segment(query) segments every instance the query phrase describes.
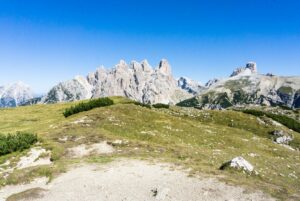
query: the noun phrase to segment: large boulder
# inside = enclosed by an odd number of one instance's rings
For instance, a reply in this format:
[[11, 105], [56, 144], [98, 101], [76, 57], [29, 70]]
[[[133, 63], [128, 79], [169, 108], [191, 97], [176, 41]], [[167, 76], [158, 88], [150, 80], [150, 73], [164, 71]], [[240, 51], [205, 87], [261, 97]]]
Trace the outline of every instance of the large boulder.
[[233, 169], [243, 170], [247, 172], [252, 172], [254, 169], [254, 167], [246, 160], [242, 157], [238, 156], [240, 157], [236, 157], [229, 161], [223, 164], [220, 168], [222, 170], [229, 168], [235, 168]]

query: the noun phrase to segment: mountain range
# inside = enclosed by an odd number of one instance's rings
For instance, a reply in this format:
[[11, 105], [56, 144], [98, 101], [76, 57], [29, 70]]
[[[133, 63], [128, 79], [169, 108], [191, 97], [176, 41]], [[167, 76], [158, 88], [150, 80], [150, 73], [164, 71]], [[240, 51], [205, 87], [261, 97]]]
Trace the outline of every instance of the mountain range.
[[22, 104], [31, 99], [34, 97], [33, 92], [29, 86], [20, 81], [18, 82], [2, 86], [0, 86], [0, 107], [15, 107]]
[[14, 107], [19, 105], [38, 104], [47, 104], [61, 102], [66, 102], [100, 97], [113, 96], [124, 96], [143, 103], [151, 104], [160, 103], [203, 108], [218, 109], [234, 106], [252, 105], [283, 106], [291, 108], [300, 108], [300, 76], [294, 76], [286, 77], [269, 74], [264, 75], [259, 73], [255, 62], [248, 62], [246, 66], [235, 69], [228, 78], [218, 79], [213, 79], [202, 85], [198, 82], [185, 77], [181, 77], [177, 80], [172, 74], [171, 67], [167, 60], [163, 59], [159, 62], [158, 67], [153, 68], [145, 59], [141, 62], [133, 61], [128, 64], [122, 60], [112, 68], [108, 69], [101, 67], [86, 76], [77, 76], [71, 80], [61, 82], [56, 85], [45, 95], [34, 99], [33, 93], [29, 86], [20, 82], [6, 86], [0, 87], [0, 107]]
[[250, 62], [244, 67], [235, 69], [229, 78], [211, 81], [207, 87], [208, 88], [194, 97], [178, 103], [181, 106], [189, 106], [202, 108], [217, 109], [233, 106], [258, 105], [273, 106], [282, 106], [290, 108], [300, 108], [300, 76], [276, 76], [269, 73], [265, 75], [258, 73], [256, 65], [254, 62]]

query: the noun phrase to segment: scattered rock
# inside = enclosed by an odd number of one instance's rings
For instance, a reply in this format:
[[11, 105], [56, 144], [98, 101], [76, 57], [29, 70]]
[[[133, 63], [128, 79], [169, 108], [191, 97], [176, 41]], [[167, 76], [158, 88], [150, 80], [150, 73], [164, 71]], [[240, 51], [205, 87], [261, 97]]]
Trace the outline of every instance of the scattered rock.
[[104, 142], [88, 145], [84, 144], [71, 148], [68, 149], [69, 156], [70, 156], [73, 158], [79, 158], [85, 156], [87, 156], [93, 153], [100, 154], [106, 154], [113, 153], [114, 151], [114, 149], [112, 145], [109, 145], [105, 140]]
[[290, 144], [288, 143], [293, 140], [293, 137], [291, 136], [287, 133], [286, 133], [282, 130], [276, 130], [272, 132], [272, 135], [275, 136], [274, 142], [278, 144], [282, 144], [286, 145]]
[[271, 119], [270, 120], [271, 124], [275, 126], [278, 126], [279, 127], [283, 125], [278, 122]]
[[289, 144], [289, 142], [293, 140], [292, 137], [288, 136], [281, 136], [283, 137], [279, 137], [275, 139], [275, 142], [278, 144]]
[[124, 140], [115, 140], [111, 142], [107, 142], [107, 144], [114, 146], [119, 146], [128, 144], [128, 141], [127, 140], [123, 141]]
[[158, 193], [158, 192], [157, 188], [153, 189], [150, 191], [153, 193], [153, 197], [156, 197]]
[[257, 117], [257, 120], [260, 125], [265, 125], [266, 124], [261, 118]]
[[241, 169], [247, 172], [252, 172], [254, 168], [251, 164], [242, 157], [236, 157], [232, 159], [232, 160], [225, 163], [219, 168], [222, 170], [223, 170], [229, 167], [239, 169]]
[[83, 117], [78, 119], [73, 122], [70, 123], [73, 124], [87, 124], [93, 121], [93, 120], [87, 118], [89, 117], [85, 116]]
[[68, 136], [63, 136], [65, 137], [58, 138], [59, 143], [60, 142], [64, 142], [68, 141]]
[[280, 130], [275, 130], [275, 132], [274, 130], [272, 134], [275, 136], [279, 137], [284, 136], [284, 131]]
[[252, 157], [256, 157], [258, 155], [254, 153], [249, 153], [248, 156]]
[[[45, 150], [45, 149], [38, 147], [34, 147], [36, 148], [32, 148], [27, 156], [25, 156], [21, 157], [19, 162], [18, 163], [16, 167], [18, 169], [22, 169], [35, 166], [42, 165], [47, 165], [52, 163], [50, 159], [50, 152]], [[48, 156], [41, 158], [41, 154], [45, 154]]]

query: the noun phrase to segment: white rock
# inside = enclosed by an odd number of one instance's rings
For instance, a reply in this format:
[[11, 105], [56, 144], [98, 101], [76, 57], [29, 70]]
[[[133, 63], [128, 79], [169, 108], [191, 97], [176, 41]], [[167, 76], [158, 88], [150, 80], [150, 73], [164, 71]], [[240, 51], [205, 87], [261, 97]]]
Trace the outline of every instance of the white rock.
[[287, 144], [291, 141], [294, 140], [289, 136], [281, 136], [283, 137], [279, 137], [275, 139], [275, 142], [279, 144]]
[[254, 168], [253, 167], [251, 164], [242, 157], [237, 157], [235, 158], [234, 158], [230, 161], [229, 166], [234, 168], [241, 169], [242, 169], [248, 172], [252, 172]]
[[52, 163], [50, 160], [50, 156], [43, 158], [39, 158], [41, 154], [47, 153], [47, 151], [45, 149], [41, 148], [32, 148], [27, 156], [25, 156], [21, 157], [19, 162], [17, 164], [16, 168], [18, 169], [22, 169], [35, 166], [44, 165], [48, 165]]

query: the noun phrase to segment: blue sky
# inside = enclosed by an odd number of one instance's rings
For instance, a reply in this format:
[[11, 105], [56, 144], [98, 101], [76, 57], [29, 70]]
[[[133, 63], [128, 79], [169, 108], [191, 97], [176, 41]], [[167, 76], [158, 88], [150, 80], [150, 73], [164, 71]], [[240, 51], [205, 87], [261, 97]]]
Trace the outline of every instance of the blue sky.
[[110, 67], [116, 64], [121, 58], [127, 61], [147, 59], [155, 67], [161, 58], [167, 58], [172, 66], [173, 74], [177, 77], [183, 75], [204, 83], [211, 78], [228, 76], [234, 68], [242, 66], [248, 61], [256, 61], [260, 72], [264, 73], [271, 72], [278, 75], [300, 75], [300, 1], [296, 0], [188, 0], [181, 1], [161, 0], [109, 0], [105, 1], [79, 0], [42, 0], [0, 0], [0, 85], [15, 81], [21, 80], [29, 84], [38, 93], [46, 92], [49, 88], [58, 82], [72, 78], [76, 75], [84, 75], [95, 70], [99, 65]]

